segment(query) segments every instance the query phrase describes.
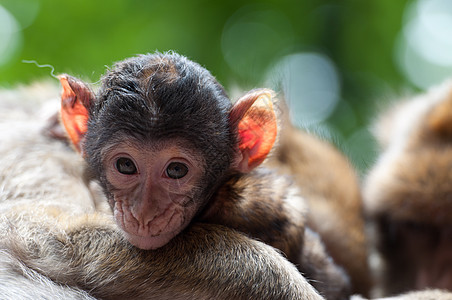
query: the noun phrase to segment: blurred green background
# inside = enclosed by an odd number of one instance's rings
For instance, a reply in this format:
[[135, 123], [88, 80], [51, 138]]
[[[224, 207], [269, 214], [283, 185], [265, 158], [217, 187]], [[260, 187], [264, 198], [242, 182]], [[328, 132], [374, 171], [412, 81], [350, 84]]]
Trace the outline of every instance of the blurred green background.
[[368, 129], [377, 112], [390, 100], [398, 97], [407, 91], [416, 92], [438, 83], [450, 74], [452, 69], [452, 0], [305, 0], [242, 1], [166, 0], [53, 1], [49, 0], [0, 0], [0, 86], [9, 87], [38, 80], [51, 78], [49, 69], [27, 64], [22, 60], [34, 60], [41, 64], [51, 64], [57, 73], [69, 73], [94, 83], [113, 62], [140, 53], [174, 50], [198, 62], [212, 72], [234, 97], [250, 88], [267, 86], [285, 94], [290, 104], [295, 124], [312, 131], [333, 142], [349, 156], [362, 173], [374, 161], [376, 148]]

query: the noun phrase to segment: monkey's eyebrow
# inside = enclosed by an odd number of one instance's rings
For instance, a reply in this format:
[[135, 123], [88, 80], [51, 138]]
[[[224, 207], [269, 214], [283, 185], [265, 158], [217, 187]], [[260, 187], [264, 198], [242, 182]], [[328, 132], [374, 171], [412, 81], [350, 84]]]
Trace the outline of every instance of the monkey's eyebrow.
[[189, 157], [191, 160], [196, 162], [203, 166], [205, 166], [205, 160], [204, 155], [186, 140], [182, 138], [177, 138], [166, 142], [167, 144], [161, 146], [166, 147], [167, 147], [169, 143], [170, 143], [178, 148], [178, 150], [184, 154], [184, 156]]
[[130, 148], [134, 149], [143, 150], [144, 152], [144, 146], [142, 142], [141, 142], [137, 139], [124, 133], [118, 133], [118, 135], [116, 136], [108, 142], [106, 146], [102, 148], [101, 152], [101, 156], [104, 157], [108, 156], [109, 153], [113, 152], [118, 148]]
[[204, 155], [194, 147], [189, 144], [189, 142], [182, 138], [179, 138], [164, 140], [147, 141], [145, 142], [136, 138], [125, 133], [118, 133], [113, 139], [109, 141], [105, 147], [101, 151], [101, 156], [105, 158], [109, 156], [112, 152], [116, 152], [117, 148], [125, 149], [136, 149], [143, 152], [151, 150], [152, 151], [160, 151], [166, 148], [175, 148], [179, 152], [183, 154], [183, 156], [190, 159], [190, 161], [198, 163], [204, 166], [205, 162]]

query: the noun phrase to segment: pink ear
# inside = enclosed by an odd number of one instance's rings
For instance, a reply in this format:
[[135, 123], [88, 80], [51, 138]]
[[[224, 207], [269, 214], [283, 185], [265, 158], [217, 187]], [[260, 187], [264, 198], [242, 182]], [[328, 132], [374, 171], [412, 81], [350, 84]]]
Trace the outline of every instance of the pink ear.
[[265, 89], [261, 89], [250, 92], [237, 101], [234, 105], [230, 113], [230, 118], [231, 124], [237, 124], [237, 128], [239, 137], [239, 149], [241, 153], [241, 157], [237, 169], [243, 172], [248, 172], [263, 162], [272, 148], [276, 139], [277, 131], [277, 121], [272, 102], [272, 91]]
[[69, 137], [76, 149], [81, 153], [81, 141], [87, 130], [88, 115], [89, 115], [87, 107], [90, 106], [93, 98], [92, 94], [88, 87], [81, 81], [73, 77], [66, 75], [60, 75], [59, 78], [63, 88], [61, 99], [61, 119]]

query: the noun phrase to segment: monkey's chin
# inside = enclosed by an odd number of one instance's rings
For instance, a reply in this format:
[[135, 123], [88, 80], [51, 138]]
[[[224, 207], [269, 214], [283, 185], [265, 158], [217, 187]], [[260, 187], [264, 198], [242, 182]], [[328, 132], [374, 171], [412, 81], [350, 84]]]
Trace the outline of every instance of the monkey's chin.
[[156, 236], [140, 236], [131, 234], [127, 232], [124, 232], [125, 234], [126, 239], [133, 245], [138, 248], [145, 250], [153, 250], [161, 247], [165, 245], [173, 239], [179, 232], [180, 231], [175, 231], [177, 232], [173, 232], [162, 234], [160, 234]]

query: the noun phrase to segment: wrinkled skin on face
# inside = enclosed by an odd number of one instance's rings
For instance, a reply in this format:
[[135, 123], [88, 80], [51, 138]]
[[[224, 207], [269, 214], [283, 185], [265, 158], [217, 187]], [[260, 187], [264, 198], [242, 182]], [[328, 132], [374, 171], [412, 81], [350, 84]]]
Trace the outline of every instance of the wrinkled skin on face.
[[113, 210], [115, 220], [124, 232], [127, 239], [134, 245], [142, 249], [155, 249], [164, 245], [186, 227], [200, 208], [199, 194], [200, 190], [195, 187], [201, 186], [200, 182], [204, 174], [204, 163], [200, 155], [195, 155], [196, 151], [188, 149], [175, 141], [165, 141], [144, 146], [139, 143], [123, 143], [109, 147], [104, 155], [104, 167], [106, 179], [108, 183], [107, 188], [108, 201]]

